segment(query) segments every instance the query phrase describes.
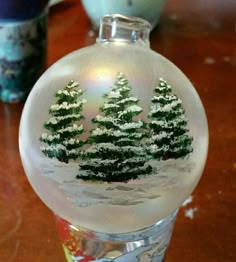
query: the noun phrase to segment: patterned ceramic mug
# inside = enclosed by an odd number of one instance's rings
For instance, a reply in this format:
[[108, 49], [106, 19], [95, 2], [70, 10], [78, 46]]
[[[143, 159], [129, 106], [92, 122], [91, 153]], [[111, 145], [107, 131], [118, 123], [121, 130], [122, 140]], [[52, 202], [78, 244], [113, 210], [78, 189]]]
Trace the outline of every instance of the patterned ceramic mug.
[[23, 102], [26, 98], [29, 92], [45, 67], [46, 57], [47, 21], [47, 9], [37, 16], [36, 17], [24, 20], [8, 19], [0, 19], [0, 99], [4, 102]]

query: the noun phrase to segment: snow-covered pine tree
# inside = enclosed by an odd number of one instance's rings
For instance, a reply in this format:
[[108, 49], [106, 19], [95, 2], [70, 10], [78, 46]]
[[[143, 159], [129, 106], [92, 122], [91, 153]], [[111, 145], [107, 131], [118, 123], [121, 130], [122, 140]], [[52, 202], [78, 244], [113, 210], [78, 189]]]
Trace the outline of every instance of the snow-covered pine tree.
[[57, 99], [56, 103], [51, 106], [49, 110], [49, 115], [50, 113], [52, 117], [43, 125], [50, 133], [43, 133], [40, 138], [40, 141], [46, 143], [46, 146], [40, 146], [41, 150], [44, 154], [50, 158], [55, 158], [62, 162], [68, 163], [72, 159], [74, 160], [78, 158], [80, 154], [80, 148], [83, 144], [79, 137], [84, 131], [83, 125], [78, 123], [85, 118], [80, 114], [83, 108], [83, 104], [87, 101], [83, 99], [81, 100], [79, 99], [84, 91], [79, 88], [79, 84], [71, 80], [62, 90], [58, 90], [55, 95]]
[[104, 95], [105, 101], [103, 105], [100, 109], [101, 114], [97, 115], [92, 122], [98, 126], [91, 131], [88, 141], [91, 145], [88, 149], [84, 151], [83, 159], [80, 163], [80, 170], [77, 178], [86, 180], [103, 181], [111, 182], [112, 181], [127, 181], [131, 179], [135, 179], [140, 176], [145, 175], [151, 172], [151, 167], [146, 164], [147, 160], [147, 156], [145, 151], [142, 146], [141, 141], [146, 135], [145, 123], [139, 119], [133, 120], [142, 112], [142, 108], [138, 105], [139, 99], [133, 96], [127, 79], [123, 73], [119, 73], [110, 92], [109, 92]]
[[167, 82], [161, 78], [159, 80], [159, 84], [154, 90], [154, 95], [152, 99], [152, 103], [148, 117], [150, 121], [149, 125], [151, 132], [150, 138], [148, 140], [148, 149], [153, 158], [161, 160], [174, 159], [183, 158], [193, 151], [191, 144], [193, 139], [188, 133], [187, 125], [187, 121], [184, 110], [182, 105], [182, 101], [175, 95], [172, 92], [171, 86], [167, 84]]

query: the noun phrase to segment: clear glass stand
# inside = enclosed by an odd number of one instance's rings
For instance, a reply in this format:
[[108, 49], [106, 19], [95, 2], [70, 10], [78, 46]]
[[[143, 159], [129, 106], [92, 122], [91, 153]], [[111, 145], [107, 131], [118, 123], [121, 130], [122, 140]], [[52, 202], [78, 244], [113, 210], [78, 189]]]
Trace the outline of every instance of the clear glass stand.
[[106, 234], [94, 232], [77, 227], [57, 216], [56, 219], [59, 233], [65, 253], [68, 262], [90, 261], [111, 262], [163, 262], [171, 237], [177, 213], [176, 211], [154, 225], [145, 229], [139, 231], [122, 234]]

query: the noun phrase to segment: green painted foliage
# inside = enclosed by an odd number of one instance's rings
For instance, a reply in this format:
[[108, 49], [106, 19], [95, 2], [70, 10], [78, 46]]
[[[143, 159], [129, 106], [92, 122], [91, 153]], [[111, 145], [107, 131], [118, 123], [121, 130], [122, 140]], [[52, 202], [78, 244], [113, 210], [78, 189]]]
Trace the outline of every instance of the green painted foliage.
[[97, 115], [93, 120], [93, 123], [97, 126], [90, 133], [88, 140], [88, 142], [91, 146], [83, 153], [82, 161], [80, 163], [80, 171], [77, 177], [86, 180], [115, 181], [127, 181], [131, 179], [135, 179], [141, 175], [145, 175], [151, 172], [152, 168], [146, 164], [148, 160], [148, 156], [142, 146], [142, 140], [146, 137], [147, 133], [145, 122], [133, 117], [138, 117], [142, 110], [142, 108], [138, 105], [139, 99], [131, 95], [131, 88], [124, 74], [119, 73], [110, 91], [104, 95], [105, 102], [100, 109], [101, 115]]
[[152, 102], [148, 116], [150, 120], [149, 126], [151, 131], [150, 136], [147, 142], [148, 149], [149, 153], [153, 158], [161, 160], [174, 159], [183, 158], [189, 155], [193, 150], [192, 146], [191, 146], [193, 138], [188, 135], [189, 130], [187, 128], [187, 121], [183, 107], [182, 102], [177, 96], [173, 94], [170, 85], [168, 85], [166, 81], [160, 78], [158, 86], [154, 90], [154, 95], [152, 99]]
[[83, 125], [78, 123], [84, 118], [80, 113], [83, 108], [83, 104], [87, 101], [83, 100], [80, 100], [80, 96], [83, 94], [83, 90], [79, 89], [79, 84], [71, 80], [62, 90], [58, 90], [55, 95], [57, 99], [56, 103], [51, 106], [49, 110], [51, 117], [44, 125], [44, 126], [49, 132], [41, 134], [40, 141], [47, 145], [41, 146], [41, 150], [44, 154], [50, 158], [55, 158], [62, 162], [68, 163], [70, 159], [71, 160], [75, 160], [79, 157], [81, 152], [81, 148], [84, 144], [79, 137], [84, 131]]

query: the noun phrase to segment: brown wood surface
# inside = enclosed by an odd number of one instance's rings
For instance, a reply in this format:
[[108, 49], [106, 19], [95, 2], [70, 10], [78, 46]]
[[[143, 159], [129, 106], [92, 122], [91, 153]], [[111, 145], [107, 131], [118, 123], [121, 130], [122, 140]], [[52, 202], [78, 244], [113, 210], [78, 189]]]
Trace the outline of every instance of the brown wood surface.
[[[208, 160], [201, 180], [193, 194], [193, 202], [180, 210], [169, 250], [165, 262], [236, 262], [236, 132], [235, 127], [236, 117], [236, 0], [169, 0], [162, 15], [159, 25], [151, 34], [151, 47], [175, 63], [191, 80], [195, 86], [204, 104], [209, 122], [210, 143]], [[6, 104], [0, 103], [0, 261], [37, 262], [65, 261], [63, 253], [56, 230], [54, 218], [50, 210], [42, 203], [29, 184], [22, 168], [18, 150], [18, 132], [19, 122], [23, 104]], [[50, 9], [48, 39], [48, 66], [69, 52], [94, 43], [96, 36], [90, 36], [90, 23], [78, 0], [68, 0]], [[184, 212], [190, 208], [197, 208], [193, 219], [187, 218]]]

